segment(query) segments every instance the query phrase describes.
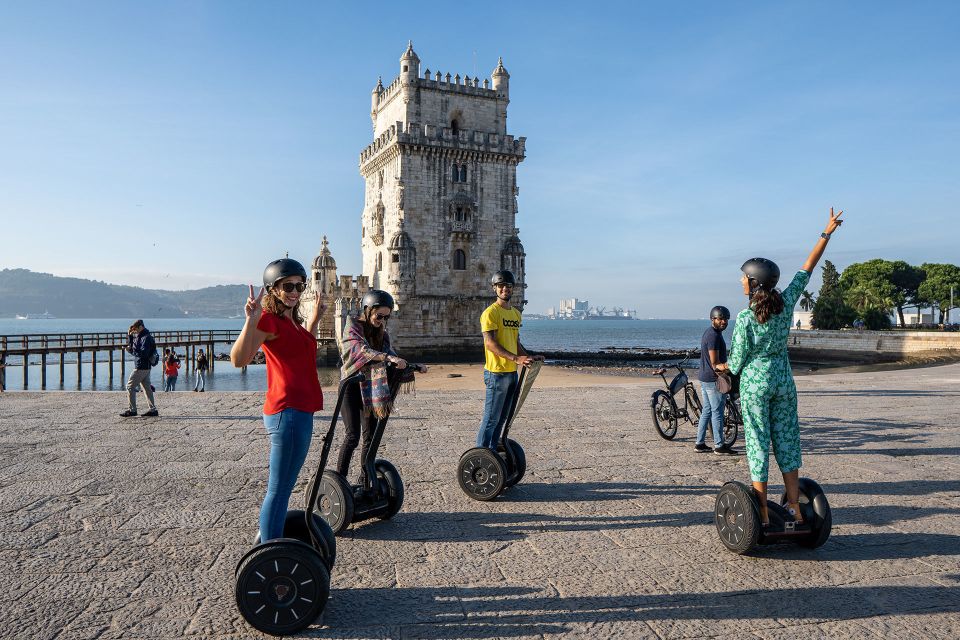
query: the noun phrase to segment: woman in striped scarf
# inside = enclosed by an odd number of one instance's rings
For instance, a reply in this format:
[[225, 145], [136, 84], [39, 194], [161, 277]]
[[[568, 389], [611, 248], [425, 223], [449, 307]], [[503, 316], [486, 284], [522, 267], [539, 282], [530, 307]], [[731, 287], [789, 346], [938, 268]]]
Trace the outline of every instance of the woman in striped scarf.
[[[338, 472], [346, 479], [352, 455], [359, 443], [362, 430], [362, 456], [366, 456], [377, 420], [389, 416], [392, 406], [390, 383], [401, 384], [413, 381], [413, 371], [407, 367], [407, 362], [399, 357], [391, 345], [385, 326], [393, 311], [394, 301], [391, 295], [385, 291], [373, 289], [367, 292], [362, 299], [362, 310], [358, 316], [348, 318], [343, 334], [341, 349], [343, 364], [341, 372], [342, 380], [361, 370], [364, 374], [362, 381], [353, 383], [346, 389], [341, 413], [345, 427], [344, 439], [339, 453]], [[387, 363], [394, 365], [388, 372]], [[421, 367], [421, 372], [426, 372], [426, 367]]]

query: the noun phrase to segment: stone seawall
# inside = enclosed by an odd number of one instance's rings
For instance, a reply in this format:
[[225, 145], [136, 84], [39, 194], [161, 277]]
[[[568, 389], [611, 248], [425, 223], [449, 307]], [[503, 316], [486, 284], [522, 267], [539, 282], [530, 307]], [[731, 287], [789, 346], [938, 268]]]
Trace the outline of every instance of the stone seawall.
[[960, 356], [960, 333], [933, 332], [877, 331], [791, 330], [789, 344], [790, 355], [795, 359], [823, 359], [850, 360], [878, 362], [899, 360], [914, 356], [950, 354]]

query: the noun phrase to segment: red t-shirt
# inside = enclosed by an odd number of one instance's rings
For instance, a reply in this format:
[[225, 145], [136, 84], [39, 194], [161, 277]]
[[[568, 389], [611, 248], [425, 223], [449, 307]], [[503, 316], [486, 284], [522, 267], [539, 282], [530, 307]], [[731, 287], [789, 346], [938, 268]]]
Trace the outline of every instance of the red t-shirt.
[[264, 312], [257, 325], [259, 330], [278, 336], [262, 344], [266, 359], [268, 385], [263, 412], [268, 415], [276, 414], [288, 408], [313, 413], [323, 408], [323, 398], [316, 367], [317, 344], [315, 337], [304, 328], [286, 317]]

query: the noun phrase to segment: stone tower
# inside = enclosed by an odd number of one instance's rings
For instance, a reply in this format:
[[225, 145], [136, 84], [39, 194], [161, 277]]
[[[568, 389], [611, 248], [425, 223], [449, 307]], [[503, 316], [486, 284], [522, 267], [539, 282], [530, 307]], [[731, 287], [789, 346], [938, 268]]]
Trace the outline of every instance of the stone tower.
[[490, 277], [497, 269], [511, 269], [518, 280], [513, 302], [522, 309], [525, 289], [525, 253], [516, 228], [517, 202], [516, 167], [525, 158], [525, 138], [507, 134], [507, 107], [509, 103], [509, 75], [500, 59], [489, 80], [422, 70], [420, 60], [410, 43], [400, 59], [399, 76], [385, 88], [379, 79], [370, 97], [374, 141], [360, 153], [359, 170], [365, 181], [365, 197], [362, 215], [362, 271], [370, 286], [391, 292], [397, 304], [389, 330], [402, 354], [405, 350], [453, 352], [482, 349], [478, 316], [493, 300]]

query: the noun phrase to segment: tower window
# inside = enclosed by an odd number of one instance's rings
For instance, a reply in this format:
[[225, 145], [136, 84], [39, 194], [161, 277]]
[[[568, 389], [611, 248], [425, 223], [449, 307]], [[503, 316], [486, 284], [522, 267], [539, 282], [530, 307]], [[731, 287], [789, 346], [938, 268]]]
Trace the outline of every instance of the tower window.
[[408, 71], [408, 67], [407, 65], [403, 65], [402, 70], [403, 72], [407, 72]]
[[459, 133], [459, 123], [457, 119], [453, 119], [451, 122], [451, 128], [453, 133], [456, 137]]
[[457, 182], [459, 181], [459, 169], [458, 167], [455, 163], [452, 167], [452, 181], [456, 183]]
[[456, 209], [455, 218], [456, 221], [462, 221], [464, 220], [464, 216], [463, 211], [461, 207], [457, 207]]
[[453, 270], [466, 270], [466, 259], [465, 252], [461, 249], [455, 249], [453, 256]]
[[399, 263], [400, 259], [399, 253], [393, 253], [392, 256], [392, 262], [395, 263]]
[[465, 164], [460, 166], [459, 171], [459, 182], [467, 182], [467, 167]]
[[376, 258], [375, 272], [376, 271], [378, 271], [382, 270], [382, 254], [378, 252]]

